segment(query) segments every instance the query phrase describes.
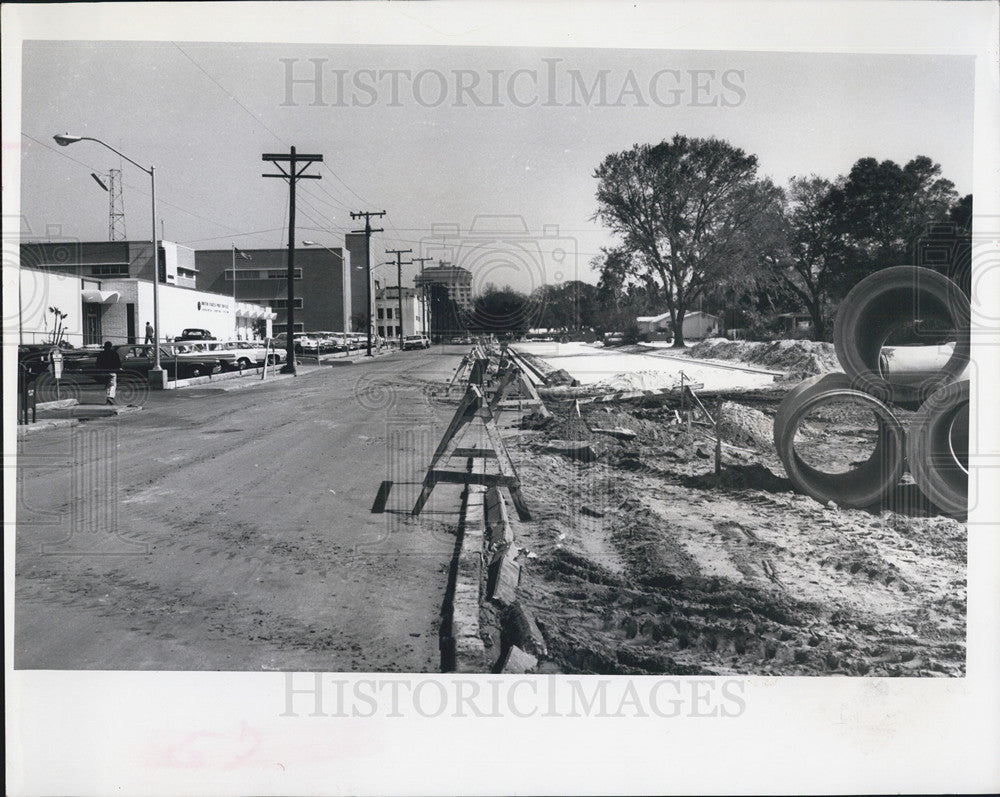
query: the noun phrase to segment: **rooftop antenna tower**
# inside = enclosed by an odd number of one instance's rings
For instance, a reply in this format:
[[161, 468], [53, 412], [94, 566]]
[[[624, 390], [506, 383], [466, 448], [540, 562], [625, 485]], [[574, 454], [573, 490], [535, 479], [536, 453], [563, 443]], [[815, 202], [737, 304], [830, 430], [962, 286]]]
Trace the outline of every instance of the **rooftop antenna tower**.
[[121, 169], [110, 169], [107, 178], [107, 183], [95, 173], [90, 174], [101, 188], [109, 194], [109, 241], [126, 240], [125, 217], [123, 203]]
[[120, 169], [109, 169], [109, 241], [127, 240], [122, 188], [122, 173]]

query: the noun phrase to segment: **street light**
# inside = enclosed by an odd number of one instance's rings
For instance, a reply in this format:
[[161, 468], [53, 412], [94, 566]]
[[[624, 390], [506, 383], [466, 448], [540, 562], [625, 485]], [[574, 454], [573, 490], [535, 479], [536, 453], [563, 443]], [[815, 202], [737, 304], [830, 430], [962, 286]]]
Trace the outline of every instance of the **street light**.
[[64, 147], [80, 141], [91, 141], [101, 145], [118, 155], [150, 176], [151, 182], [152, 232], [151, 241], [153, 253], [153, 287], [154, 367], [149, 371], [151, 384], [161, 389], [166, 387], [165, 373], [161, 366], [160, 348], [159, 343], [160, 337], [158, 289], [159, 279], [159, 269], [158, 244], [156, 234], [155, 168], [152, 164], [149, 168], [143, 166], [100, 139], [86, 136], [72, 136], [67, 134], [53, 136], [57, 144]]

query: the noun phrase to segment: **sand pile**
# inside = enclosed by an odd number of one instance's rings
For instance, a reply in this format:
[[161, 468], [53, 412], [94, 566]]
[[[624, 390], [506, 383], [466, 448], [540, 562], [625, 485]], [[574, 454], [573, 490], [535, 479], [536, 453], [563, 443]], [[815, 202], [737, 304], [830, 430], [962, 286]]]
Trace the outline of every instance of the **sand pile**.
[[737, 361], [770, 369], [786, 371], [789, 378], [800, 379], [817, 374], [841, 370], [832, 343], [806, 340], [781, 340], [772, 342], [732, 341], [722, 338], [709, 338], [684, 351], [685, 355], [696, 358]]
[[679, 383], [678, 378], [672, 373], [655, 370], [641, 370], [643, 371], [629, 372], [616, 374], [590, 386], [595, 393], [606, 393], [620, 391], [654, 390], [671, 387]]
[[734, 445], [754, 448], [761, 450], [770, 450], [773, 446], [773, 422], [771, 418], [759, 410], [732, 402], [727, 401], [722, 403], [718, 413], [719, 429], [722, 439]]

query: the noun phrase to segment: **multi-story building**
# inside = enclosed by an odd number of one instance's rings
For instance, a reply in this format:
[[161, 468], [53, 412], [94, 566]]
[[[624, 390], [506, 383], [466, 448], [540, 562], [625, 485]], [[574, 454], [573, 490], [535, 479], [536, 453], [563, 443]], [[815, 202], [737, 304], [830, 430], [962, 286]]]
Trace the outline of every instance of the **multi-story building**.
[[424, 288], [429, 291], [429, 285], [438, 284], [447, 286], [449, 298], [455, 301], [459, 308], [463, 310], [472, 310], [472, 273], [464, 268], [448, 264], [440, 260], [438, 265], [426, 268], [414, 278], [414, 283], [418, 289]]
[[[272, 326], [275, 333], [286, 332], [288, 299], [287, 280], [287, 249], [250, 249], [234, 251], [229, 248], [222, 250], [200, 250], [195, 253], [199, 285], [209, 290], [230, 295], [238, 301], [272, 308], [278, 314]], [[293, 285], [294, 332], [319, 330], [330, 331], [351, 331], [352, 286], [356, 279], [351, 275], [350, 259], [341, 248], [310, 247], [295, 249]], [[361, 305], [364, 309], [365, 294], [361, 293]], [[361, 275], [361, 287], [363, 292], [365, 276]]]
[[349, 258], [349, 267], [346, 272], [348, 276], [346, 281], [349, 289], [346, 296], [345, 305], [350, 308], [349, 317], [351, 322], [350, 331], [364, 331], [368, 312], [369, 301], [374, 302], [374, 295], [370, 299], [368, 295], [366, 267], [369, 241], [365, 233], [346, 233], [345, 238], [345, 245]]
[[[387, 339], [397, 339], [402, 336], [426, 333], [420, 296], [415, 289], [406, 287], [388, 286], [378, 288], [375, 294], [375, 314], [373, 321], [375, 334]], [[402, 290], [402, 319], [400, 315], [400, 290]]]

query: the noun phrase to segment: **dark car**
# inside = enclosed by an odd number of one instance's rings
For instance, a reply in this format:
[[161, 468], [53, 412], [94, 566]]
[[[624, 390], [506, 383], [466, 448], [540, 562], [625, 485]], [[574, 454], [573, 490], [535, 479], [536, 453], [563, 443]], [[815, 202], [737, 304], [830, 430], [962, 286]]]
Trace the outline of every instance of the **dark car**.
[[[52, 344], [45, 344], [27, 344], [18, 346], [18, 363], [29, 373], [29, 379], [37, 378], [41, 373], [51, 370], [51, 354], [56, 347]], [[64, 371], [70, 361], [94, 356], [94, 351], [76, 348], [63, 340], [58, 347], [63, 357]]]
[[182, 334], [174, 339], [178, 342], [188, 341], [217, 340], [208, 329], [188, 328], [182, 330]]
[[[183, 379], [213, 374], [221, 371], [222, 367], [218, 359], [212, 357], [210, 352], [206, 352], [204, 357], [193, 357], [187, 354], [183, 359], [175, 358], [173, 353], [161, 347], [160, 351], [161, 365], [171, 379]], [[123, 345], [116, 348], [122, 363], [122, 370], [144, 379], [148, 379], [148, 372], [155, 366], [154, 354], [152, 345]], [[103, 381], [103, 372], [96, 369], [96, 354], [91, 357], [73, 360], [68, 367], [64, 363], [64, 372], [78, 374], [92, 378], [96, 381]]]

